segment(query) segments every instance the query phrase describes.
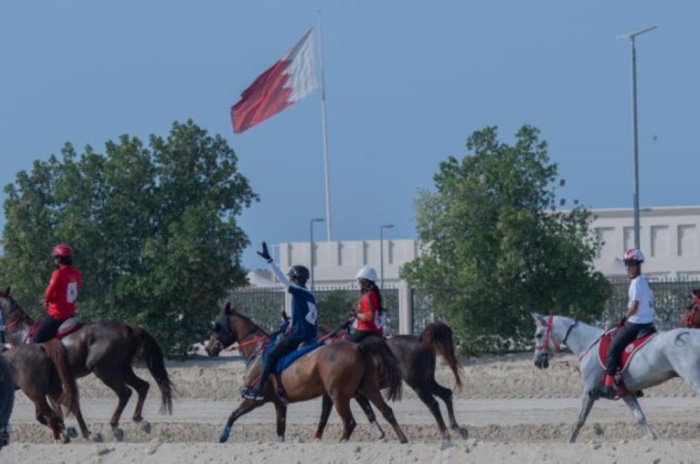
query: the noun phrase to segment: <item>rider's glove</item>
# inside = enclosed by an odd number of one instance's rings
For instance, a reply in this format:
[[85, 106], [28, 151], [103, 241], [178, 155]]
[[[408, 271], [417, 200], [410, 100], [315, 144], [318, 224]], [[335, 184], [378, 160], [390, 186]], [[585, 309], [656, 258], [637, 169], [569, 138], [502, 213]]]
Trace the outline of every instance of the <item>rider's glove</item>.
[[271, 263], [273, 260], [269, 253], [268, 248], [266, 242], [262, 242], [262, 250], [257, 252], [258, 256], [259, 255], [269, 263]]

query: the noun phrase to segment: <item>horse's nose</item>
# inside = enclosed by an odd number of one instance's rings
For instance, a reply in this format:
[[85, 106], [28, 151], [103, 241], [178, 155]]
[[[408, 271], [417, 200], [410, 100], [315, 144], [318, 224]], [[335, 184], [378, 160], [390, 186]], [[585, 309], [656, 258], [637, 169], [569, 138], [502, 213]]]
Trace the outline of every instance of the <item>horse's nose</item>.
[[548, 368], [549, 365], [548, 360], [548, 354], [546, 353], [541, 353], [536, 356], [534, 363], [537, 367], [541, 369], [544, 368]]

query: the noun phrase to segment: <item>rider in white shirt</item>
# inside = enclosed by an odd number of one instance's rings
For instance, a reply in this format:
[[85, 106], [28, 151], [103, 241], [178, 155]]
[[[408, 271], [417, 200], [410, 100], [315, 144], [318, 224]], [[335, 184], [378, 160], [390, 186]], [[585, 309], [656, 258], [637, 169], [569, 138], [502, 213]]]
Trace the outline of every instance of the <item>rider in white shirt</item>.
[[623, 258], [627, 271], [628, 276], [631, 280], [629, 288], [629, 301], [624, 316], [618, 323], [617, 328], [607, 352], [606, 367], [606, 373], [602, 388], [598, 387], [592, 394], [609, 399], [614, 399], [617, 393], [614, 384], [614, 378], [619, 367], [620, 356], [625, 347], [642, 333], [654, 333], [655, 309], [653, 299], [653, 293], [646, 277], [641, 274], [641, 265], [644, 261], [644, 254], [639, 249], [630, 249], [625, 253]]

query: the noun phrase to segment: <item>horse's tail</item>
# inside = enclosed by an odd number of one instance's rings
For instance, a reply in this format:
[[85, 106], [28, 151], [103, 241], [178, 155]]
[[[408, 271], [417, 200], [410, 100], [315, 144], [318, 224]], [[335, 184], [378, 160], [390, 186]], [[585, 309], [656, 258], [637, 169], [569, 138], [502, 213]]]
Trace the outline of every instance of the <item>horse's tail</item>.
[[[400, 400], [402, 395], [402, 384], [401, 373], [398, 361], [389, 348], [385, 340], [380, 337], [371, 336], [362, 340], [358, 345], [360, 351], [369, 365], [373, 366], [376, 376], [377, 382], [384, 380], [388, 383], [386, 396], [387, 400], [393, 401]], [[365, 376], [369, 373], [365, 372]]]
[[66, 349], [58, 339], [53, 339], [39, 345], [53, 364], [60, 379], [62, 384], [62, 390], [61, 403], [67, 407], [68, 411], [78, 417], [79, 411], [79, 391], [76, 379], [70, 365]]
[[161, 401], [160, 414], [166, 412], [172, 415], [172, 399], [174, 386], [166, 369], [163, 352], [155, 338], [145, 330], [140, 328], [134, 327], [135, 332], [140, 336], [141, 342], [141, 356], [145, 361], [148, 369], [158, 386], [161, 393]]
[[422, 346], [430, 351], [434, 354], [439, 353], [447, 363], [454, 374], [456, 389], [462, 389], [462, 383], [463, 370], [456, 355], [452, 335], [452, 329], [444, 323], [440, 322], [429, 323], [420, 335], [420, 341]]

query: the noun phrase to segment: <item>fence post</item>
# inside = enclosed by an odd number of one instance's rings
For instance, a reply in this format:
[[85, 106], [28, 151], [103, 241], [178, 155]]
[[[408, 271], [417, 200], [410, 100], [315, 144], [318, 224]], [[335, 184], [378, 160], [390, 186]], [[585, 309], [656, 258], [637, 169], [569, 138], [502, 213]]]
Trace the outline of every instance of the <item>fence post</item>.
[[412, 334], [413, 318], [413, 309], [412, 304], [411, 289], [407, 282], [403, 281], [399, 281], [398, 290], [399, 317], [398, 334]]

